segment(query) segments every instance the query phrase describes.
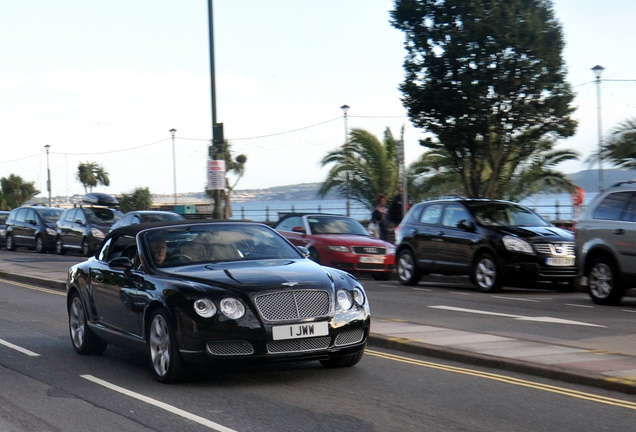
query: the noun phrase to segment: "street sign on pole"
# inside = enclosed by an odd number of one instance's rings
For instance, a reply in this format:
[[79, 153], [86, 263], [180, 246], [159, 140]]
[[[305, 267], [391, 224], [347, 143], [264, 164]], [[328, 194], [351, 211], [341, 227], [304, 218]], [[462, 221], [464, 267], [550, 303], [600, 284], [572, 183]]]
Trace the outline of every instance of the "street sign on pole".
[[208, 168], [207, 179], [208, 177], [207, 188], [209, 190], [224, 190], [226, 186], [225, 181], [225, 160], [208, 160]]

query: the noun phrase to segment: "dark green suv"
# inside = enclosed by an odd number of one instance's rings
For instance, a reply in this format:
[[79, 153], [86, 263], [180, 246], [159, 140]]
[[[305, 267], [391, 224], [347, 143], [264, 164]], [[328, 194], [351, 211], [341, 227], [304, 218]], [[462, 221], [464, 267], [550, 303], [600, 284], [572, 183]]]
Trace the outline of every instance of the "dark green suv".
[[588, 287], [591, 298], [596, 304], [619, 304], [626, 289], [636, 286], [636, 180], [617, 184], [599, 194], [588, 206], [576, 226], [576, 237], [575, 242], [577, 265], [581, 276], [580, 283], [582, 287]]

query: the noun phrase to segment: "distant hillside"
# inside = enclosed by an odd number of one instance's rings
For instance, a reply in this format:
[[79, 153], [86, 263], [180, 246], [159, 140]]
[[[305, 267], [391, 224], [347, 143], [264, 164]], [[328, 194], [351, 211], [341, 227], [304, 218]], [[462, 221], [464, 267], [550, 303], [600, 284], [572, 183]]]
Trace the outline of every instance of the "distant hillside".
[[[576, 173], [570, 174], [568, 176], [573, 182], [582, 188], [587, 192], [598, 192], [599, 188], [599, 171], [595, 169], [591, 170], [587, 170]], [[604, 169], [603, 172], [604, 188], [610, 187], [618, 182], [636, 179], [636, 170], [610, 169]]]

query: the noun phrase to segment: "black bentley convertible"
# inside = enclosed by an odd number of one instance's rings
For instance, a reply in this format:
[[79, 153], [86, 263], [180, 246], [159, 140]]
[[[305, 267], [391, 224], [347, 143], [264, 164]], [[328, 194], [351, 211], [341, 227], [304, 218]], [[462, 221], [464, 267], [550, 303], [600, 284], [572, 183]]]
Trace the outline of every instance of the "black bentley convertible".
[[67, 283], [67, 304], [71, 342], [79, 354], [101, 354], [109, 343], [145, 350], [149, 356], [155, 378], [161, 382], [172, 382], [178, 379], [188, 363], [220, 364], [224, 361], [235, 362], [239, 359], [261, 361], [294, 361], [317, 360], [327, 367], [343, 367], [355, 365], [362, 357], [369, 333], [370, 319], [368, 299], [360, 282], [348, 273], [319, 265], [308, 259], [306, 251], [295, 247], [267, 225], [249, 222], [209, 221], [189, 221], [185, 220], [126, 226], [111, 232], [93, 257], [70, 268]]

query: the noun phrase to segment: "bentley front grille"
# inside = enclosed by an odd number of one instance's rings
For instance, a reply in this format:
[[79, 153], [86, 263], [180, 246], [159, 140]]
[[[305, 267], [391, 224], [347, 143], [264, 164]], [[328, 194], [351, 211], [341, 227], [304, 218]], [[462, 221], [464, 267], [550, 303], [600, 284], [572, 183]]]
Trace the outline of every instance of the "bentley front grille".
[[331, 339], [330, 337], [320, 337], [322, 338], [299, 339], [267, 342], [267, 350], [269, 354], [291, 353], [313, 351], [327, 349], [329, 346]]
[[329, 293], [327, 291], [309, 290], [298, 290], [294, 291], [285, 291], [260, 295], [255, 298], [255, 303], [263, 319], [267, 321], [278, 321], [328, 317], [331, 312], [331, 302]]

